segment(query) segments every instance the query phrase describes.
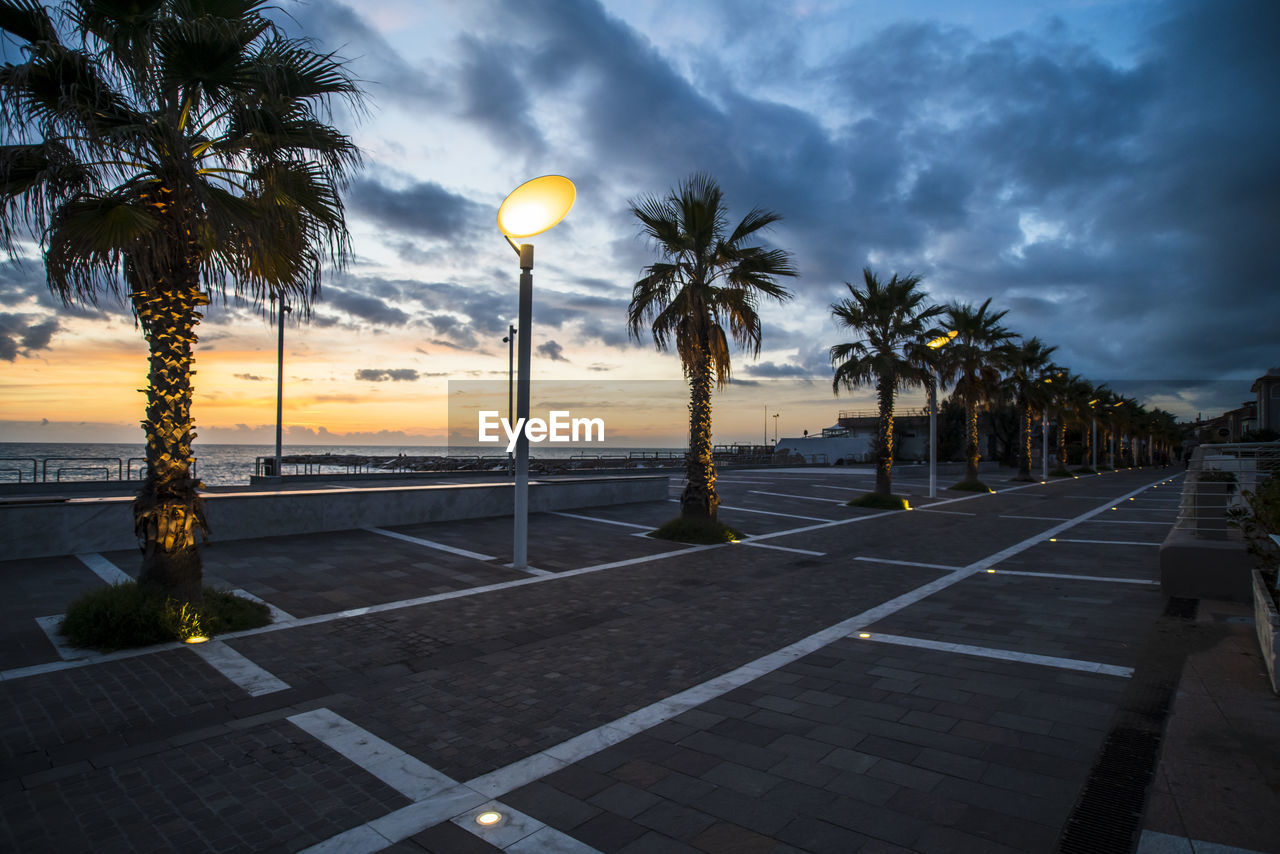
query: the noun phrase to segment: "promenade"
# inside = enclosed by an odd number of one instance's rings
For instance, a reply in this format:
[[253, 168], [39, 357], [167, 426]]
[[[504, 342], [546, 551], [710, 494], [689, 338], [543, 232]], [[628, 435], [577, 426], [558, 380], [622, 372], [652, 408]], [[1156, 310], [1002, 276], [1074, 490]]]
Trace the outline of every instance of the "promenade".
[[1163, 598], [1158, 585], [1158, 547], [1176, 517], [1182, 472], [1153, 468], [1026, 485], [989, 477], [996, 495], [940, 492], [931, 502], [920, 469], [901, 470], [894, 486], [916, 509], [893, 514], [844, 506], [872, 484], [869, 470], [815, 469], [734, 470], [721, 476], [722, 519], [750, 535], [743, 543], [691, 547], [643, 536], [679, 510], [670, 500], [531, 516], [528, 571], [512, 570], [509, 517], [222, 542], [204, 550], [206, 580], [265, 600], [277, 614], [273, 625], [202, 644], [98, 655], [60, 648], [48, 628], [75, 595], [137, 572], [134, 551], [0, 562], [0, 849], [27, 852], [375, 851], [416, 852], [816, 852], [1215, 852], [1280, 850], [1280, 708], [1265, 682], [1245, 605]]

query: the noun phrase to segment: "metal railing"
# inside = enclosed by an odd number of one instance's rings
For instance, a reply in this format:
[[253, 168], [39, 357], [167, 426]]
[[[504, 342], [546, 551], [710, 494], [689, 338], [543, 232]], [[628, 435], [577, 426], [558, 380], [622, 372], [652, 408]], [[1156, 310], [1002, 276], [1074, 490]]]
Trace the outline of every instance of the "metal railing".
[[[842, 410], [838, 412], [837, 421], [848, 419], [856, 419], [879, 418], [879, 410], [872, 410]], [[895, 409], [893, 416], [895, 420], [907, 418], [928, 417], [929, 411], [927, 407], [908, 409]]]
[[1240, 531], [1228, 526], [1228, 508], [1245, 505], [1244, 492], [1254, 490], [1266, 478], [1280, 473], [1280, 442], [1259, 443], [1207, 444], [1196, 448], [1187, 466], [1187, 476], [1183, 486], [1176, 528], [1190, 531], [1199, 539], [1240, 540]]

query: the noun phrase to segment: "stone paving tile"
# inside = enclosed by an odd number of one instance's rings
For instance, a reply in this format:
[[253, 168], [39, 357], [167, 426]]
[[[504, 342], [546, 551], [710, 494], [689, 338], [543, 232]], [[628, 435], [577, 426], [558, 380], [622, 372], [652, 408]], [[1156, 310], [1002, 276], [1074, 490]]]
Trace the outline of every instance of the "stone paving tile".
[[[1003, 561], [995, 567], [998, 571], [1009, 570], [1137, 579], [1159, 581], [1158, 549], [1140, 546], [1125, 547], [1061, 542], [1055, 543], [1043, 542], [1035, 545], [1023, 552]], [[1094, 538], [1073, 528], [1060, 536], [1067, 537]]]
[[[1059, 701], [1078, 689], [1058, 670], [911, 648], [894, 651], [893, 667], [916, 678], [899, 680], [900, 688], [875, 691], [876, 670], [887, 666], [883, 645], [844, 639], [712, 701], [504, 797], [517, 808], [572, 836], [591, 823], [628, 821], [705, 852], [772, 851], [769, 840], [811, 852], [945, 850], [1050, 851], [1090, 767], [1088, 761], [1065, 762], [1042, 750], [1055, 748], [1091, 758], [1104, 738], [1109, 718], [1098, 715], [1090, 727], [1076, 726], [1071, 738], [1013, 730], [1010, 739], [991, 740], [997, 729], [963, 732], [965, 722], [1052, 716]], [[957, 704], [931, 697], [923, 689], [949, 676], [967, 689], [967, 715], [951, 717], [938, 711]], [[1119, 678], [1089, 674], [1082, 680], [1098, 707], [1112, 709], [1124, 686]], [[802, 765], [831, 771], [824, 778], [796, 779], [793, 770]], [[607, 852], [631, 850], [629, 840], [596, 846]], [[871, 702], [838, 690], [842, 685], [871, 693]], [[777, 711], [775, 699], [791, 694], [789, 711]], [[1028, 769], [1051, 764], [1067, 776]], [[838, 724], [824, 722], [826, 710], [838, 709]], [[950, 732], [938, 729], [943, 717], [956, 721]], [[830, 736], [845, 733], [840, 746]]]
[[[502, 567], [497, 561], [487, 563], [360, 530], [283, 537], [215, 542], [201, 551], [207, 578], [224, 580], [228, 586], [243, 588], [298, 618], [528, 577], [522, 573]], [[129, 574], [136, 575], [141, 556], [134, 552], [114, 552], [104, 556]]]
[[[91, 755], [111, 747], [126, 747], [133, 736], [175, 716], [186, 717], [219, 709], [222, 705], [246, 699], [244, 692], [188, 650], [180, 649], [0, 683], [0, 757], [13, 762], [47, 767]], [[84, 756], [68, 756], [62, 745], [75, 744]], [[4, 771], [18, 766], [7, 763], [0, 767], [0, 779], [15, 775]], [[51, 760], [50, 753], [62, 752]]]
[[132, 852], [297, 850], [407, 804], [408, 800], [286, 721], [232, 733], [101, 770], [88, 768], [47, 783], [0, 793], [0, 845], [12, 851], [125, 851]]
[[1157, 589], [1124, 584], [1091, 583], [1085, 587], [1069, 579], [1042, 579], [998, 574], [980, 573], [868, 627], [868, 631], [1124, 666], [1131, 666], [1148, 628], [1163, 608], [1164, 600]]
[[74, 556], [64, 556], [0, 561], [0, 590], [6, 591], [0, 611], [4, 618], [0, 623], [0, 669], [7, 669], [60, 660], [59, 656], [45, 634], [35, 622], [34, 618], [64, 613], [68, 603], [85, 593], [106, 586], [103, 581]]
[[[832, 566], [798, 567], [779, 577], [773, 553], [714, 551], [697, 568], [686, 564], [670, 567], [669, 574], [703, 580], [688, 599], [651, 601], [632, 613], [619, 613], [582, 629], [568, 626], [559, 634], [457, 659], [388, 681], [345, 688], [353, 699], [334, 705], [336, 711], [456, 779], [466, 780], [517, 760], [729, 670], [911, 588], [933, 575], [926, 569], [908, 573], [845, 573]], [[513, 615], [520, 612], [519, 602], [572, 597], [573, 589], [560, 585], [534, 585], [506, 592]], [[250, 657], [270, 668], [276, 656], [295, 659], [307, 655], [294, 646], [269, 653], [274, 636], [259, 636]], [[435, 632], [439, 626], [426, 611], [421, 616]], [[735, 759], [750, 766], [754, 760], [744, 755]]]

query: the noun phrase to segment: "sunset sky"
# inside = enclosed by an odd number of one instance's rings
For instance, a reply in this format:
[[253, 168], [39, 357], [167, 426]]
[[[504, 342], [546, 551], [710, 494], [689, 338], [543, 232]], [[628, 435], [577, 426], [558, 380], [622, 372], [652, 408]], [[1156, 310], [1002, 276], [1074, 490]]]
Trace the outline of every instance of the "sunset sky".
[[[283, 2], [278, 18], [287, 29], [347, 58], [368, 91], [369, 115], [334, 117], [365, 151], [366, 163], [345, 195], [355, 254], [347, 270], [327, 276], [310, 324], [286, 326], [286, 419], [290, 443], [439, 444], [445, 440], [450, 382], [507, 382], [506, 329], [516, 316], [517, 261], [495, 226], [496, 208], [508, 191], [536, 174], [562, 173], [577, 182], [578, 200], [565, 222], [535, 240], [534, 379], [590, 383], [625, 399], [629, 381], [681, 381], [679, 360], [627, 335], [624, 318], [631, 286], [654, 256], [626, 210], [629, 198], [665, 191], [697, 169], [719, 179], [735, 220], [757, 204], [783, 214], [767, 240], [794, 253], [799, 273], [789, 305], [763, 304], [764, 348], [759, 358], [734, 357], [735, 388], [716, 405], [715, 442], [757, 441], [777, 411], [783, 436], [829, 427], [839, 409], [872, 408], [871, 394], [832, 396], [827, 348], [841, 339], [828, 310], [867, 264], [882, 275], [917, 272], [935, 301], [992, 299], [1014, 331], [1059, 346], [1054, 360], [1095, 381], [1127, 381], [1124, 391], [1188, 417], [1240, 405], [1253, 379], [1280, 362], [1276, 318], [1280, 316], [1280, 5], [1273, 2], [1154, 2], [1150, 0], [863, 0], [514, 0]], [[47, 292], [37, 246], [19, 263], [0, 263], [0, 441], [139, 441], [146, 347], [125, 305], [65, 310]], [[271, 442], [274, 435], [276, 330], [259, 309], [232, 302], [211, 306], [199, 332], [195, 416], [203, 442]], [[682, 445], [684, 409], [675, 397], [665, 421], [616, 410], [614, 430], [647, 445]]]

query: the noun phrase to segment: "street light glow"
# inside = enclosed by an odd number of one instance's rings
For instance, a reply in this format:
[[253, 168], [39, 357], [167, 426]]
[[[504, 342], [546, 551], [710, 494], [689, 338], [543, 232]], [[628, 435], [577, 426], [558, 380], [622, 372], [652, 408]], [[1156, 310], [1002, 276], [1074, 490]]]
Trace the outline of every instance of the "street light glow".
[[525, 238], [534, 236], [552, 228], [564, 218], [572, 207], [576, 198], [576, 187], [570, 179], [557, 175], [548, 175], [532, 179], [522, 184], [510, 193], [499, 208], [497, 220], [500, 231], [509, 238]]

